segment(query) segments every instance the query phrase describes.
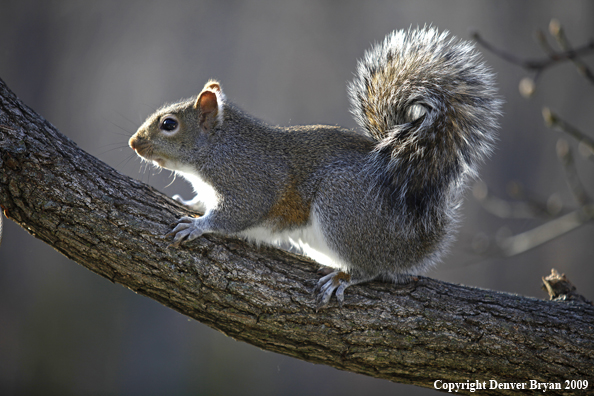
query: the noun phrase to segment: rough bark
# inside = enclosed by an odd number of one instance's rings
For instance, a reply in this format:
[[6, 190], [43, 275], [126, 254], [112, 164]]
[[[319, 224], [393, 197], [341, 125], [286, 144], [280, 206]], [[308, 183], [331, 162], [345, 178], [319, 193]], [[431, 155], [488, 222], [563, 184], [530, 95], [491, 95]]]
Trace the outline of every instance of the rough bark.
[[[22, 102], [0, 81], [0, 202], [6, 216], [69, 258], [98, 274], [176, 310], [234, 338], [262, 348], [308, 361], [398, 382], [433, 388], [435, 380], [446, 382], [489, 381], [526, 383], [530, 380], [565, 384], [565, 380], [594, 380], [594, 307], [586, 304], [548, 301], [457, 285], [421, 277], [418, 281], [405, 286], [375, 283], [349, 287], [343, 308], [339, 309], [334, 303], [317, 313], [312, 292], [318, 266], [305, 258], [268, 247], [256, 247], [234, 238], [209, 235], [186, 247], [173, 250], [164, 235], [185, 210], [154, 189], [122, 174], [85, 152]], [[512, 394], [518, 391], [488, 389], [480, 394]]]

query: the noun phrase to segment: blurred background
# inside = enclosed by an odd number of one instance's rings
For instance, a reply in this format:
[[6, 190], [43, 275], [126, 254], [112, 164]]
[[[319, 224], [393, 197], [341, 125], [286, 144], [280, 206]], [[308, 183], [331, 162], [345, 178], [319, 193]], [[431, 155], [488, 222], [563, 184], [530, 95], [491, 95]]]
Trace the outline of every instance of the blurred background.
[[[166, 172], [146, 168], [127, 146], [127, 140], [146, 117], [162, 104], [197, 94], [209, 78], [219, 79], [229, 99], [250, 113], [272, 124], [336, 124], [354, 128], [345, 88], [363, 51], [392, 30], [431, 24], [468, 40], [472, 28], [493, 44], [521, 57], [543, 57], [533, 34], [536, 29], [546, 30], [552, 17], [559, 19], [572, 43], [581, 44], [594, 37], [594, 1], [290, 1], [56, 1], [0, 0], [0, 77], [25, 102], [85, 150], [122, 172], [154, 186], [167, 194], [191, 198], [190, 185]], [[288, 395], [314, 394], [429, 395], [437, 391], [401, 385], [299, 361], [238, 342], [109, 281], [66, 259], [7, 219], [0, 253], [0, 395], [186, 395], [231, 394]], [[496, 71], [504, 104], [498, 148], [481, 170], [481, 178], [491, 194], [504, 198], [520, 186], [527, 195], [566, 211], [576, 207], [556, 155], [557, 140], [563, 135], [544, 126], [540, 109], [547, 105], [576, 126], [593, 134], [594, 88], [568, 63], [551, 68], [540, 77], [533, 97], [528, 101], [517, 91], [521, 78], [531, 75], [479, 47], [489, 65]], [[585, 297], [594, 300], [594, 234], [591, 223], [522, 255], [506, 258], [480, 256], [494, 247], [498, 237], [527, 231], [545, 222], [533, 219], [502, 219], [486, 211], [469, 190], [463, 211], [463, 221], [457, 243], [441, 265], [427, 275], [437, 279], [546, 299], [539, 279], [555, 268], [569, 277]], [[579, 155], [575, 141], [567, 139], [576, 153], [577, 168], [590, 194], [594, 194], [593, 163]]]

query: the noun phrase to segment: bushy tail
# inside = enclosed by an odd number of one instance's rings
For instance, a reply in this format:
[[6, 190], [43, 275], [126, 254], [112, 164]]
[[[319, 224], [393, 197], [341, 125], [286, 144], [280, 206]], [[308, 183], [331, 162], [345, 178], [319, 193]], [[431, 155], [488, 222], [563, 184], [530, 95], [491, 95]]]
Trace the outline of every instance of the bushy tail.
[[385, 161], [386, 181], [393, 189], [392, 195], [414, 210], [429, 208], [453, 187], [462, 186], [467, 178], [476, 174], [478, 164], [491, 152], [496, 136], [497, 118], [500, 114], [501, 100], [497, 97], [493, 74], [483, 62], [471, 43], [450, 38], [448, 31], [440, 33], [434, 27], [396, 31], [387, 36], [384, 41], [371, 48], [359, 63], [355, 79], [349, 86], [353, 115], [365, 132], [378, 141], [375, 154], [378, 161]]

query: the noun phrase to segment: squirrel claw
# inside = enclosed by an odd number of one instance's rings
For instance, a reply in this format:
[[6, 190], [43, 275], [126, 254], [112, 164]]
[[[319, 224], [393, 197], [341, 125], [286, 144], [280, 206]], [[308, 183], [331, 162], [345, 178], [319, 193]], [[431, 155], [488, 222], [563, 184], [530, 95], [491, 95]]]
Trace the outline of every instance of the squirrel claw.
[[196, 225], [197, 218], [185, 216], [180, 219], [175, 223], [171, 225], [176, 227], [173, 230], [166, 234], [166, 237], [173, 237], [173, 242], [167, 247], [178, 247], [185, 242], [191, 241], [198, 238], [204, 233], [203, 229]]
[[341, 271], [335, 271], [321, 278], [318, 282], [314, 290], [314, 294], [317, 294], [316, 299], [316, 311], [327, 306], [331, 298], [333, 293], [335, 294], [340, 308], [342, 308], [344, 300], [344, 292], [346, 288], [352, 284], [350, 275]]
[[195, 220], [196, 218], [197, 217], [185, 216], [170, 224], [170, 227], [174, 227], [178, 225], [185, 224], [191, 225]]
[[172, 243], [167, 246], [167, 248], [178, 248], [181, 244], [182, 240], [178, 240], [180, 241], [174, 242]]
[[181, 232], [182, 231], [187, 229], [191, 227], [191, 224], [183, 223], [178, 223], [177, 225], [173, 224], [172, 226], [176, 226], [175, 227], [173, 230], [166, 234], [166, 237], [176, 236], [180, 234]]

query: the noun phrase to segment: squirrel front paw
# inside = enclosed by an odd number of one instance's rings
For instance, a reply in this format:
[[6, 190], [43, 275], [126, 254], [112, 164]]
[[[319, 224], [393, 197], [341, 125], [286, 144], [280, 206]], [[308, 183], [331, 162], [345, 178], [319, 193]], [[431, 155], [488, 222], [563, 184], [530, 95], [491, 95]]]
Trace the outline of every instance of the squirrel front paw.
[[351, 276], [345, 272], [339, 271], [335, 271], [319, 279], [314, 291], [316, 295], [317, 310], [326, 306], [329, 302], [334, 291], [340, 307], [342, 307], [344, 300], [344, 292], [347, 287], [354, 284], [351, 280]]
[[201, 236], [206, 230], [202, 218], [198, 218], [186, 216], [184, 216], [171, 226], [176, 226], [165, 237], [169, 237], [173, 236], [173, 242], [168, 247], [178, 247], [184, 242], [193, 240]]
[[199, 200], [197, 196], [191, 200], [184, 200], [181, 196], [176, 194], [177, 195], [172, 196], [172, 199], [193, 210], [203, 213], [206, 211], [206, 207], [204, 203], [203, 202]]
[[189, 201], [184, 200], [181, 196], [176, 194], [172, 196], [172, 199], [184, 205], [188, 205]]

